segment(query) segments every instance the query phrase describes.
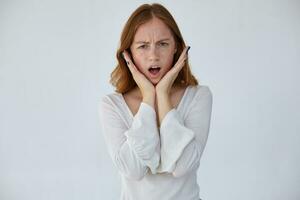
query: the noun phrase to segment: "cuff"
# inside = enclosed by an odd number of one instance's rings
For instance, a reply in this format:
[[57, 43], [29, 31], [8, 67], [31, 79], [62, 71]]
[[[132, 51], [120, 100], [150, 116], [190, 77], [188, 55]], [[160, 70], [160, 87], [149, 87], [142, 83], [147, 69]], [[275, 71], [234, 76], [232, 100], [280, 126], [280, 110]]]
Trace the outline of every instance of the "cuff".
[[160, 156], [159, 155], [159, 136], [156, 121], [156, 114], [154, 108], [147, 104], [143, 102], [140, 105], [140, 106], [138, 111], [134, 117], [132, 124], [129, 130], [125, 134], [127, 138], [128, 143], [131, 148], [136, 154], [138, 158], [154, 172], [159, 163]]
[[171, 172], [175, 169], [177, 160], [179, 159], [183, 152], [184, 148], [194, 139], [195, 135], [193, 131], [185, 127], [183, 121], [181, 117], [175, 108], [174, 108], [168, 112], [164, 118], [161, 124], [160, 131], [161, 153], [161, 165], [159, 171]]

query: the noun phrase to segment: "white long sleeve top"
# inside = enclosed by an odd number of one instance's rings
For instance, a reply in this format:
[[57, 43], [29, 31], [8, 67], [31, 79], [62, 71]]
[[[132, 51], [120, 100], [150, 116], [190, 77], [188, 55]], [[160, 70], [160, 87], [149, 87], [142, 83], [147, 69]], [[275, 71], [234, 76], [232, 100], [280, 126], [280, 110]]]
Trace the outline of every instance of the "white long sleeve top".
[[177, 107], [169, 111], [162, 120], [160, 127], [157, 127], [156, 118], [156, 114], [154, 108], [146, 103], [141, 102], [138, 112], [133, 116], [122, 94], [116, 92], [109, 94], [103, 96], [99, 102], [99, 107], [100, 122], [102, 126], [102, 132], [110, 155], [114, 164], [121, 176], [122, 187], [120, 200], [200, 200], [199, 194], [200, 190], [197, 180], [197, 170], [200, 164], [200, 159], [206, 144], [209, 131], [212, 107], [212, 94], [208, 86], [204, 85], [197, 86], [188, 86], [185, 91]]

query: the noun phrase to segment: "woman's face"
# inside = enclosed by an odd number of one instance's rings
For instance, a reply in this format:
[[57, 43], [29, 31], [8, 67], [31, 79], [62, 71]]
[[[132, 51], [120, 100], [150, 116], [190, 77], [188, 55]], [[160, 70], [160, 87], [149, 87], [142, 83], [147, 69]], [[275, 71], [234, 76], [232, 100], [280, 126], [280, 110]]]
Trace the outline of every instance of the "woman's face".
[[176, 51], [175, 41], [172, 35], [170, 30], [164, 23], [164, 22], [157, 18], [155, 18], [142, 25], [138, 28], [133, 41], [130, 48], [135, 65], [139, 70], [142, 74], [143, 73], [155, 86], [159, 81], [170, 69], [173, 62], [173, 58]]

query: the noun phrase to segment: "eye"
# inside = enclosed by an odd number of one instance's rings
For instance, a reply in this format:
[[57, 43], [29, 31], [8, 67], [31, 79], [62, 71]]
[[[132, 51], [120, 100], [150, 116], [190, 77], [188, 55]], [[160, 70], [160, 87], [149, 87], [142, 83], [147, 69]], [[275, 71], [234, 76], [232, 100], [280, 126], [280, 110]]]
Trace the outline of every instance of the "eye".
[[148, 46], [146, 45], [142, 45], [137, 48], [141, 49], [146, 48]]
[[168, 46], [168, 43], [164, 42], [161, 42], [160, 45], [163, 46]]

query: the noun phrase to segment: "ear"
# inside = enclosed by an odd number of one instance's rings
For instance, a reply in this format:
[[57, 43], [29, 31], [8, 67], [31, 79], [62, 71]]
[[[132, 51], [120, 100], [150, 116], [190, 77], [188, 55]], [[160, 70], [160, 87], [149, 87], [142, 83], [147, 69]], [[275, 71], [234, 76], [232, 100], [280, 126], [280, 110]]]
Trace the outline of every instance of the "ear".
[[175, 48], [174, 53], [174, 55], [177, 51], [177, 48]]

